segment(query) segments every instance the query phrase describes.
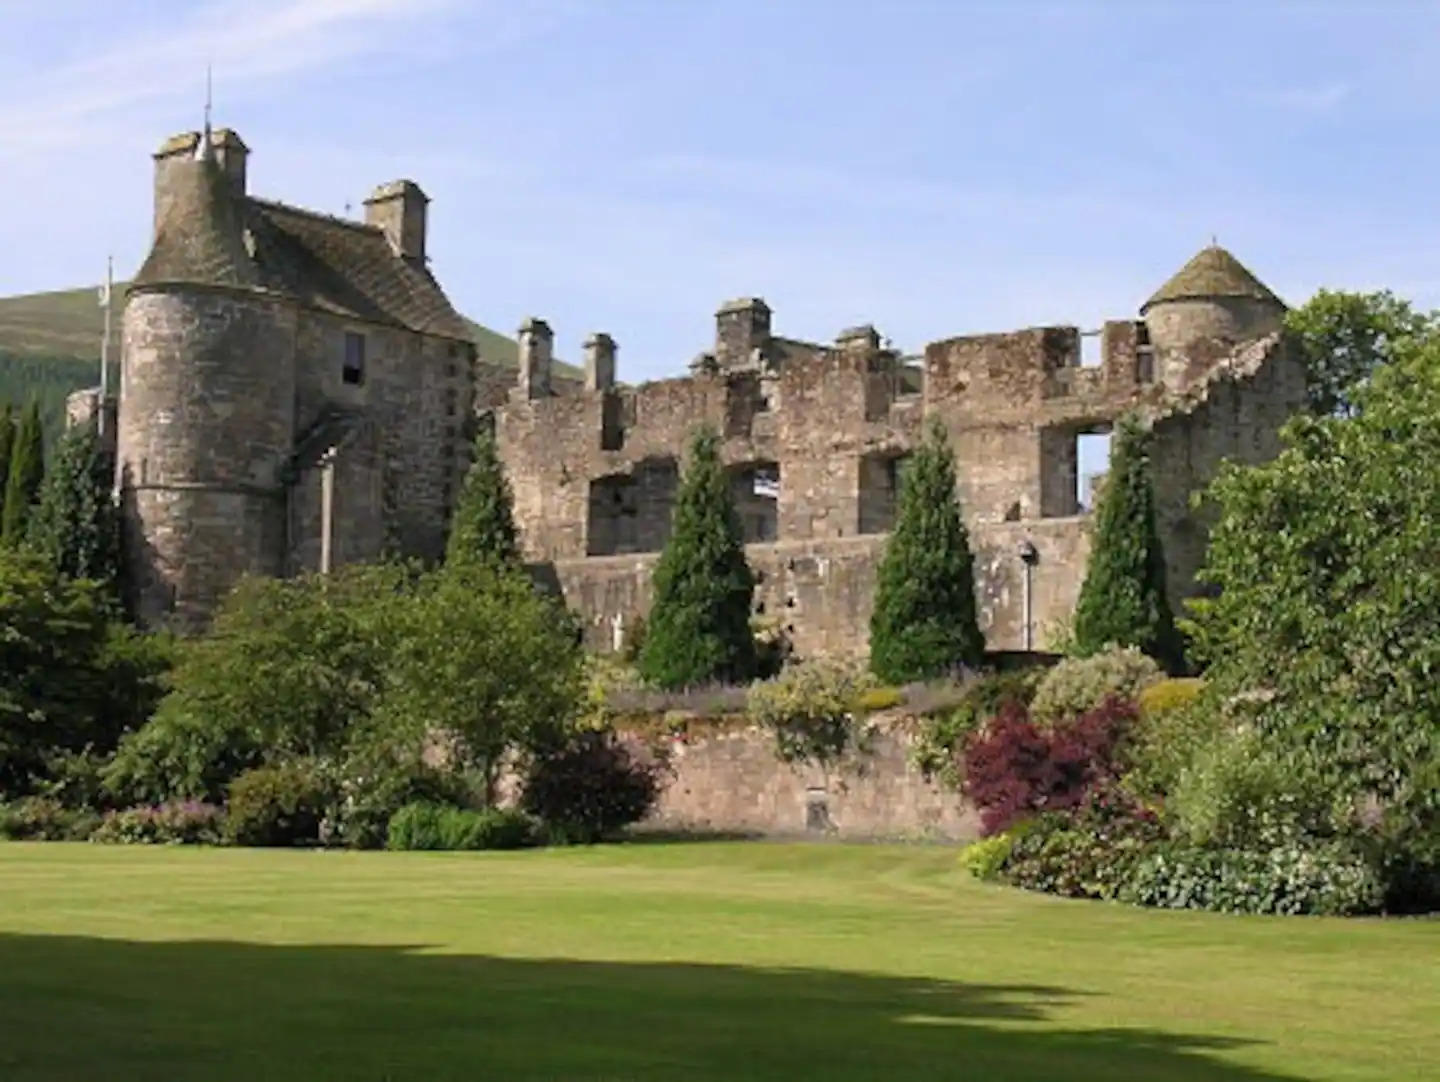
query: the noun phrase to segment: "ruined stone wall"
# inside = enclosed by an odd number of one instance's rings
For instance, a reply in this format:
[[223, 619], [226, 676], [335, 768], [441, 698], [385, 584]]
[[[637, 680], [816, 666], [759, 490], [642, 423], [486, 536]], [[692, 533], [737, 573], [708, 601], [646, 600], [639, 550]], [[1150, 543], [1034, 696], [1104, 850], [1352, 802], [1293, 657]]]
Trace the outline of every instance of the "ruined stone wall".
[[978, 815], [961, 797], [926, 779], [910, 760], [912, 742], [906, 718], [893, 717], [877, 721], [868, 754], [828, 774], [808, 765], [789, 766], [776, 758], [772, 735], [754, 726], [695, 724], [669, 744], [672, 776], [657, 806], [641, 828], [714, 832], [738, 832], [777, 836], [807, 835], [857, 839], [915, 839], [969, 841], [979, 836]]
[[[762, 621], [784, 634], [798, 656], [865, 656], [877, 573], [887, 537], [883, 535], [747, 545], [746, 556], [757, 579], [753, 610]], [[975, 555], [979, 622], [991, 650], [1025, 649], [1025, 566], [1018, 554], [1021, 540], [1030, 539], [1040, 557], [1031, 573], [1031, 647], [1046, 647], [1049, 636], [1072, 611], [1088, 556], [1088, 518], [1078, 517], [1026, 523], [987, 523], [974, 526], [971, 541]], [[604, 652], [620, 649], [650, 609], [651, 577], [658, 553], [565, 560], [536, 566], [537, 576], [564, 596], [568, 606], [582, 615], [587, 648]]]
[[1215, 509], [1203, 501], [1198, 508], [1191, 507], [1190, 494], [1206, 487], [1226, 459], [1242, 464], [1259, 464], [1274, 458], [1281, 451], [1280, 429], [1306, 402], [1305, 372], [1298, 354], [1278, 333], [1243, 347], [1153, 424], [1152, 468], [1155, 482], [1157, 523], [1165, 546], [1168, 591], [1173, 609], [1180, 614], [1182, 598], [1195, 594], [1194, 576], [1203, 562], [1209, 526]]
[[[1088, 556], [1088, 522], [1077, 501], [1078, 439], [1084, 433], [1106, 431], [1129, 409], [1157, 420], [1155, 462], [1159, 512], [1173, 601], [1189, 594], [1204, 546], [1205, 522], [1188, 505], [1189, 494], [1212, 478], [1223, 457], [1262, 462], [1277, 450], [1276, 432], [1300, 401], [1304, 383], [1277, 336], [1208, 358], [1201, 378], [1170, 386], [1146, 323], [1127, 319], [1104, 324], [1097, 364], [1081, 365], [1081, 332], [1070, 326], [947, 339], [927, 346], [918, 382], [871, 328], [853, 328], [831, 348], [775, 338], [764, 349], [738, 347], [741, 309], [722, 309], [717, 340], [728, 364], [698, 363], [691, 377], [537, 398], [515, 390], [497, 415], [498, 442], [516, 494], [516, 514], [529, 560], [550, 565], [546, 573], [585, 618], [590, 644], [610, 650], [649, 605], [649, 569], [667, 537], [678, 467], [694, 430], [706, 423], [719, 432], [746, 538], [757, 578], [756, 613], [787, 633], [800, 655], [864, 653], [879, 551], [892, 522], [905, 461], [931, 416], [945, 425], [955, 457], [960, 501], [977, 557], [977, 598], [990, 649], [1040, 648], [1073, 610]], [[1031, 573], [1028, 627], [1020, 544], [1028, 539], [1039, 555]], [[779, 480], [762, 494], [753, 479], [762, 474]]]

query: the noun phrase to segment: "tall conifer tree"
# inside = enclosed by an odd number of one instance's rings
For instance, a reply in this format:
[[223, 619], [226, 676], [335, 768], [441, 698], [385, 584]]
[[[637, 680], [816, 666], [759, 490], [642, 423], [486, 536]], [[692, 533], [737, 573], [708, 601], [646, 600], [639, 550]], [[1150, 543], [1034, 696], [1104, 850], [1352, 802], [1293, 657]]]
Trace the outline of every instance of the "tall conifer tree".
[[0, 516], [3, 516], [4, 485], [8, 483], [9, 467], [15, 436], [16, 425], [13, 407], [8, 401], [0, 407]]
[[33, 399], [25, 410], [15, 435], [10, 460], [3, 512], [0, 522], [0, 541], [9, 547], [18, 546], [24, 539], [28, 522], [44, 477], [43, 436], [38, 404]]
[[1109, 645], [1134, 646], [1169, 666], [1180, 662], [1179, 641], [1167, 597], [1165, 562], [1156, 522], [1150, 462], [1150, 435], [1136, 416], [1128, 415], [1115, 427], [1109, 468], [1096, 508], [1089, 563], [1077, 603], [1073, 627], [1076, 652], [1083, 656], [1101, 651]]
[[964, 666], [978, 666], [984, 655], [984, 639], [978, 627], [974, 585], [973, 557], [958, 502], [953, 454], [941, 422], [932, 419], [923, 444], [910, 456], [903, 474], [896, 522], [879, 569], [874, 611], [871, 620], [871, 668], [880, 679], [895, 684], [936, 677]]
[[513, 517], [512, 494], [497, 452], [494, 436], [487, 426], [483, 425], [474, 442], [472, 463], [464, 481], [451, 523], [446, 555], [447, 564], [456, 565], [488, 564], [497, 568], [518, 568], [520, 564], [519, 546]]
[[667, 688], [694, 686], [717, 680], [743, 681], [755, 672], [755, 648], [749, 621], [754, 581], [744, 553], [741, 530], [727, 475], [719, 456], [719, 442], [714, 430], [703, 429], [695, 437], [676, 501], [671, 534], [654, 572], [654, 599], [638, 661], [640, 672], [650, 683]]
[[118, 516], [112, 500], [112, 460], [104, 451], [94, 422], [72, 426], [61, 439], [56, 456], [42, 483], [39, 498], [28, 523], [27, 546], [43, 557], [62, 575], [117, 584], [119, 571], [119, 535]]

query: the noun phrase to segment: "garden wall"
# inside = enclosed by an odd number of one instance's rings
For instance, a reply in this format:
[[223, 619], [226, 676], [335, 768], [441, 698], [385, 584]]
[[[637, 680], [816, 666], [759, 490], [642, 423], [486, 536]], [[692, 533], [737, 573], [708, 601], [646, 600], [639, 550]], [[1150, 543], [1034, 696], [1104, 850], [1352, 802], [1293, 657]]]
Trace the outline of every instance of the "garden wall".
[[777, 758], [771, 733], [737, 719], [730, 723], [707, 720], [691, 721], [683, 734], [669, 739], [672, 777], [655, 812], [643, 825], [644, 829], [866, 839], [971, 840], [979, 836], [978, 818], [959, 796], [928, 780], [911, 763], [907, 718], [878, 718], [869, 756], [829, 774], [809, 765], [790, 766]]

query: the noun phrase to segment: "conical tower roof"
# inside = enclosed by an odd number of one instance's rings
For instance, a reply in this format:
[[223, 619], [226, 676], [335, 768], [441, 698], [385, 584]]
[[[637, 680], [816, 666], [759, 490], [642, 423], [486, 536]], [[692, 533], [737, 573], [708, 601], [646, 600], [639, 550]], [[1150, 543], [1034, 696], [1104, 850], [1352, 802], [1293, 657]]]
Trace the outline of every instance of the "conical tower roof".
[[1270, 302], [1284, 309], [1284, 303], [1228, 251], [1215, 243], [1200, 251], [1150, 297], [1140, 309], [1142, 315], [1153, 305], [1163, 302], [1228, 298], [1248, 298]]
[[217, 164], [208, 157], [174, 162], [167, 179], [170, 197], [150, 252], [133, 281], [131, 287], [162, 283], [185, 283], [237, 287], [254, 287], [259, 279], [243, 238], [241, 210]]

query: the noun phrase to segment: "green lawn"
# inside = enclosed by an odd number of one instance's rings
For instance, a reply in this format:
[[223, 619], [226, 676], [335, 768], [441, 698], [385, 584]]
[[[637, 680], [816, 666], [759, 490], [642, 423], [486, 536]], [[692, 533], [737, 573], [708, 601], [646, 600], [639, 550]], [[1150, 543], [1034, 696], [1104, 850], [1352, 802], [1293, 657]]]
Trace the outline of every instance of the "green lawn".
[[1277, 919], [1144, 911], [1034, 896], [967, 882], [947, 848], [708, 843], [648, 844], [504, 854], [370, 854], [0, 844], [0, 1080], [34, 1080], [327, 1080], [546, 1079], [805, 1080], [820, 1079], [1134, 1080], [1421, 1079], [1440, 1078], [1440, 921]]

